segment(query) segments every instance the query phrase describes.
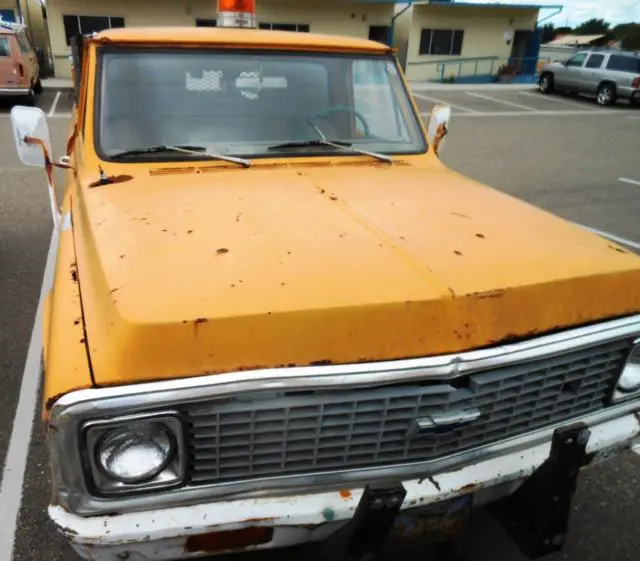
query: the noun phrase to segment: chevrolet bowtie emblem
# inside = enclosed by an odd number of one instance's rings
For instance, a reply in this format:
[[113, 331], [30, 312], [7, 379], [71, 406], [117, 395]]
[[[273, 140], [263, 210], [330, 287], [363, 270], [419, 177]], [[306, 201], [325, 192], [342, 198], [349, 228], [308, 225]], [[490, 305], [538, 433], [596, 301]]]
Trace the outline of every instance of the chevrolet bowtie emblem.
[[411, 424], [407, 432], [407, 439], [423, 436], [437, 436], [450, 433], [478, 419], [482, 414], [480, 410], [476, 408], [469, 408], [463, 410], [440, 413], [436, 413], [415, 419]]

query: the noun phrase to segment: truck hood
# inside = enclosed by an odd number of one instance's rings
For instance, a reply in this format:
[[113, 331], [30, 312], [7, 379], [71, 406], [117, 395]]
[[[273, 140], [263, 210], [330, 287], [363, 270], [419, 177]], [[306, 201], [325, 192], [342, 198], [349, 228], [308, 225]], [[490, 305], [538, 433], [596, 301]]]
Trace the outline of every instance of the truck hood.
[[88, 348], [96, 384], [107, 385], [270, 367], [385, 360], [459, 352], [504, 341], [640, 311], [640, 258], [599, 237], [543, 211], [450, 171], [434, 158], [425, 166], [353, 164], [241, 169], [223, 168], [201, 173], [164, 173], [82, 190], [73, 204], [73, 222]]

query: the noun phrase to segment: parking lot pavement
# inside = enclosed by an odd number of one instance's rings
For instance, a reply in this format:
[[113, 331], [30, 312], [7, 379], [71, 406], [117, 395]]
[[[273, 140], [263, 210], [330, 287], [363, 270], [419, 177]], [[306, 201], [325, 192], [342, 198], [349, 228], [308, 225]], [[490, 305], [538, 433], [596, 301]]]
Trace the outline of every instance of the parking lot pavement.
[[[568, 219], [640, 242], [640, 162], [637, 157], [638, 121], [627, 116], [632, 112], [624, 107], [603, 110], [588, 101], [559, 98], [580, 108], [560, 106], [552, 119], [513, 119], [509, 115], [547, 115], [537, 109], [538, 98], [510, 92], [477, 90], [481, 95], [531, 107], [527, 110], [457, 91], [454, 95], [447, 91], [418, 92], [430, 97], [456, 100], [464, 109], [456, 108], [443, 152], [444, 162], [455, 170]], [[39, 410], [35, 407], [33, 431], [24, 473], [15, 462], [5, 466], [10, 439], [14, 444], [28, 443], [31, 417], [21, 417], [14, 423], [27, 350], [38, 299], [51, 228], [44, 175], [41, 170], [22, 167], [16, 156], [5, 107], [0, 112], [0, 318], [0, 408], [0, 465], [4, 466], [0, 504], [0, 533], [9, 527], [12, 543], [0, 542], [0, 561], [11, 561], [8, 552], [14, 544], [13, 561], [73, 561], [75, 555], [49, 524], [46, 512], [49, 495], [49, 474]], [[566, 548], [562, 554], [549, 557], [549, 561], [598, 561], [602, 559], [637, 560], [637, 521], [640, 517], [640, 458], [627, 453], [581, 475]], [[521, 561], [525, 560], [489, 515], [483, 511], [472, 516], [471, 530], [460, 545], [468, 561]], [[63, 116], [71, 107], [63, 91], [55, 104], [57, 91], [44, 93], [38, 104], [51, 118], [50, 126], [55, 156], [61, 155], [69, 122]], [[290, 557], [280, 553], [242, 556], [243, 561], [284, 561]], [[425, 561], [430, 557], [421, 551], [392, 555], [388, 560]], [[5, 490], [22, 488], [21, 504], [3, 502]], [[470, 110], [496, 118], [461, 118]], [[13, 533], [11, 514], [18, 511], [17, 529]], [[541, 96], [540, 107], [555, 103]], [[419, 100], [424, 112], [433, 102]], [[602, 118], [600, 111], [607, 111], [613, 118]], [[11, 440], [13, 426], [17, 437]]]
[[449, 104], [452, 108], [452, 113], [459, 117], [526, 117], [597, 116], [619, 115], [634, 119], [640, 116], [640, 108], [632, 107], [626, 102], [622, 101], [611, 107], [599, 107], [593, 99], [584, 96], [544, 95], [531, 85], [522, 85], [521, 88], [498, 89], [462, 88], [447, 90], [443, 88], [431, 89], [420, 87], [413, 87], [413, 93], [422, 115], [426, 117], [437, 103]]
[[[36, 106], [43, 110], [49, 118], [58, 119], [68, 119], [72, 110], [73, 102], [71, 96], [71, 90], [65, 89], [57, 90], [49, 89], [45, 89], [41, 95], [37, 96], [36, 101]], [[14, 105], [19, 105], [25, 103], [19, 98], [10, 99], [8, 98], [0, 98], [0, 117], [7, 116]]]

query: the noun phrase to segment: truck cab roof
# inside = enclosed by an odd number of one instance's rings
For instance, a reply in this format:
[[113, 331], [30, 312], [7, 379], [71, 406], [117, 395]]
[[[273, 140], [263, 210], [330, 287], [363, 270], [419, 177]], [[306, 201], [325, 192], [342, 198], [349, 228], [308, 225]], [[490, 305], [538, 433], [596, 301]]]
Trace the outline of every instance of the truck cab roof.
[[393, 52], [392, 48], [381, 43], [353, 37], [335, 36], [320, 34], [250, 29], [224, 28], [162, 27], [135, 27], [104, 30], [94, 35], [91, 40], [102, 43], [135, 44], [205, 45], [248, 47], [276, 49], [280, 47], [289, 49], [341, 51], [375, 53], [386, 53]]

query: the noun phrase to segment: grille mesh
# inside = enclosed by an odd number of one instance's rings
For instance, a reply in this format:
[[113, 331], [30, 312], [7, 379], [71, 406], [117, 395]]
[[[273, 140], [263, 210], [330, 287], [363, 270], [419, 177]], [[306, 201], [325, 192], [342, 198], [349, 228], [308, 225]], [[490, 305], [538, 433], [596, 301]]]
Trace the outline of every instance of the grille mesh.
[[[604, 407], [628, 352], [630, 341], [614, 341], [587, 349], [464, 376], [451, 381], [435, 381], [368, 388], [270, 393], [241, 394], [233, 398], [188, 404], [183, 411], [188, 421], [189, 480], [192, 485], [197, 485], [281, 476], [428, 461], [452, 453], [474, 448], [596, 411]], [[408, 438], [407, 434], [415, 419], [438, 413], [455, 412], [471, 407], [477, 407], [483, 414], [477, 420], [449, 433]]]

